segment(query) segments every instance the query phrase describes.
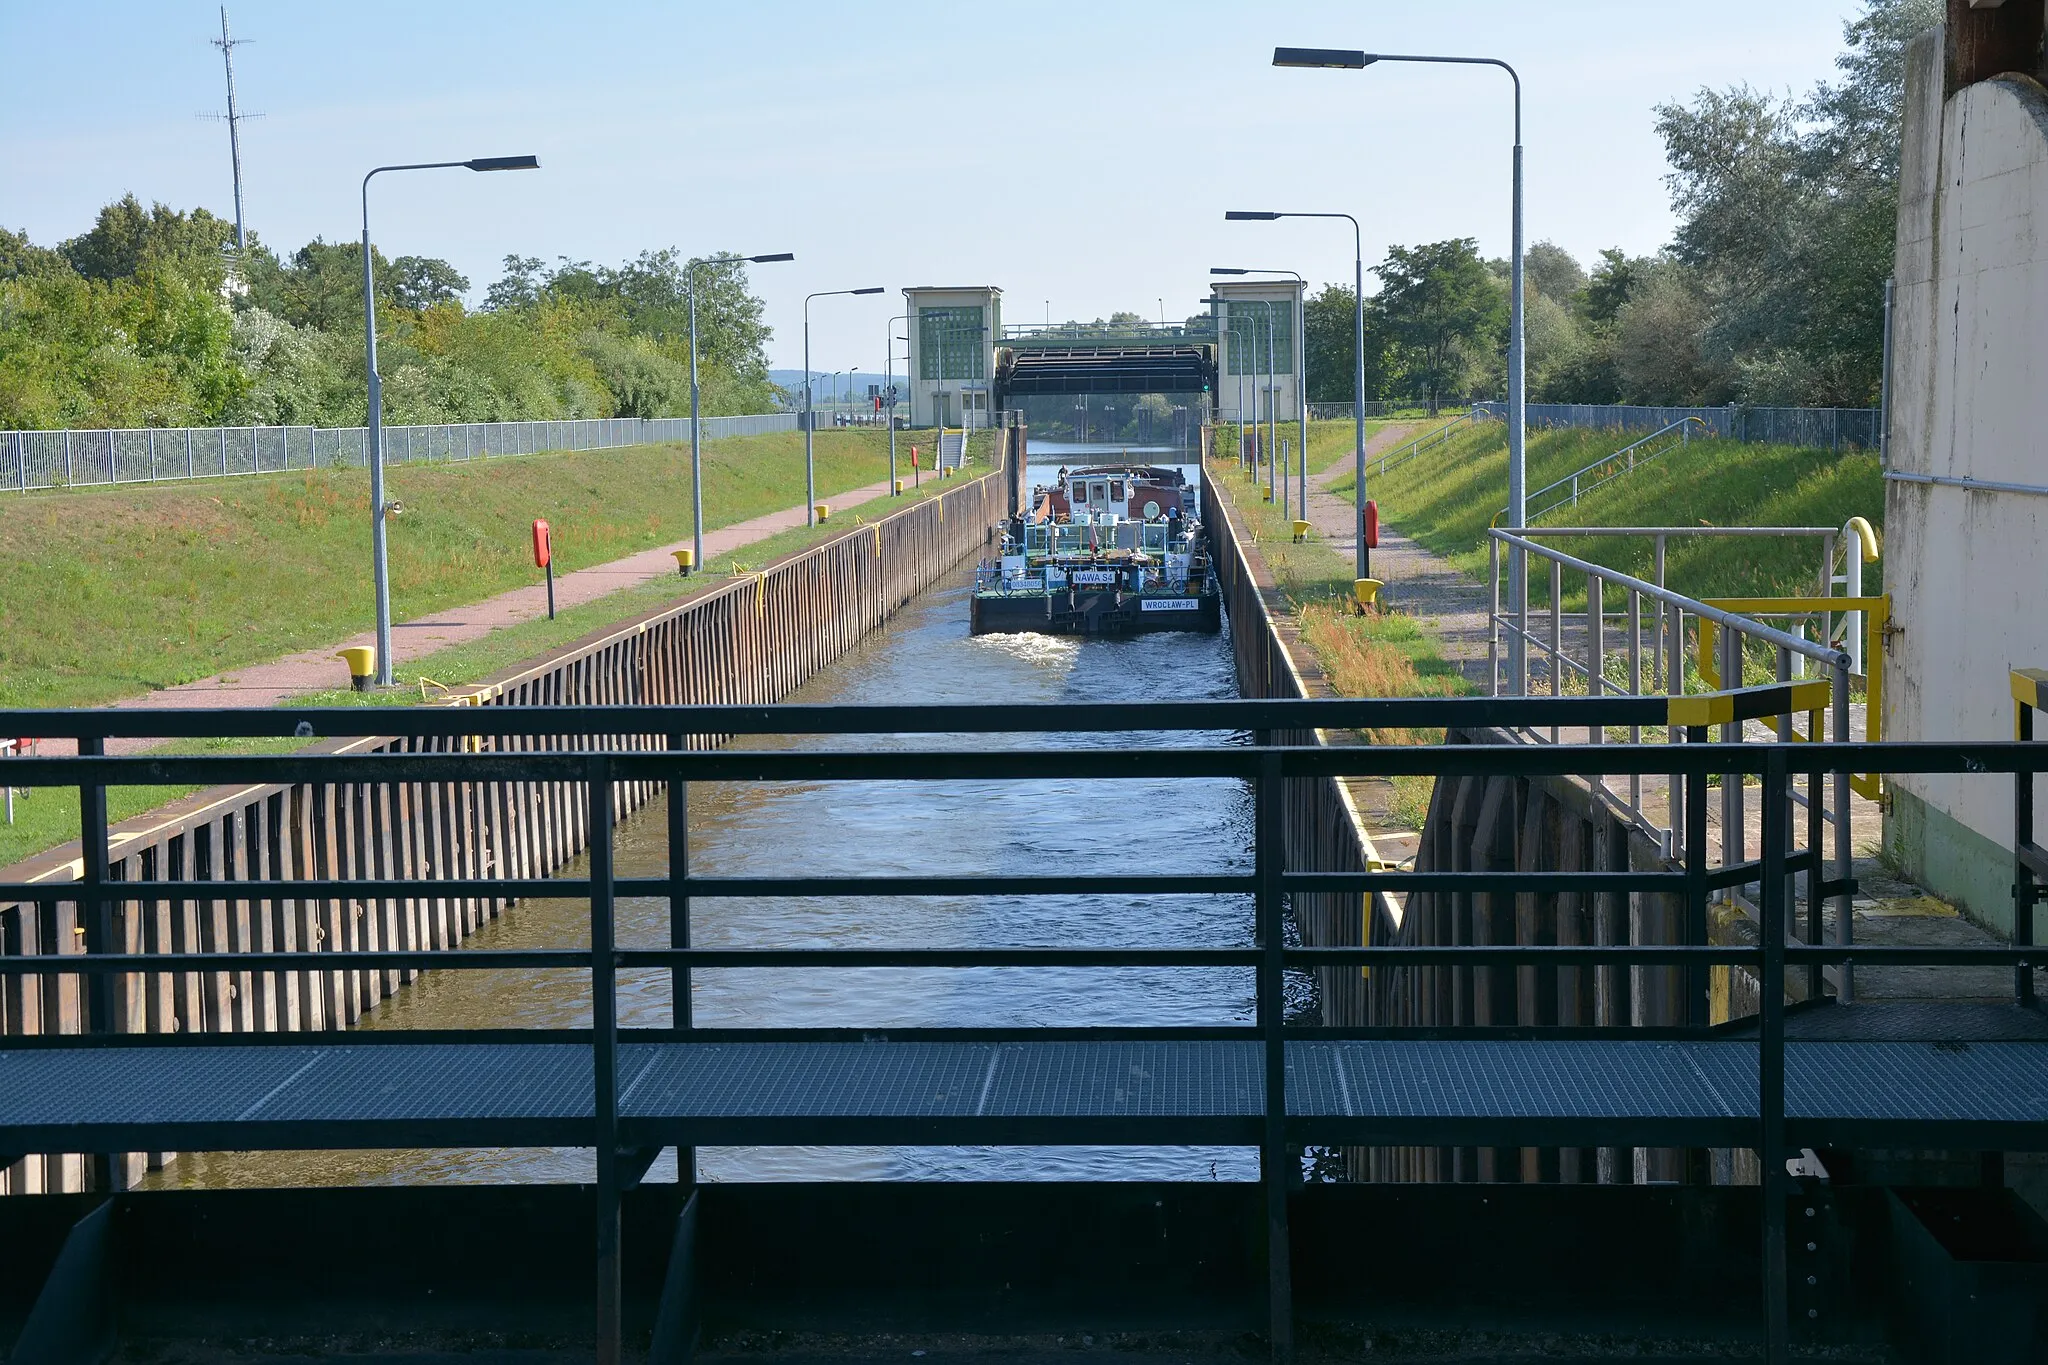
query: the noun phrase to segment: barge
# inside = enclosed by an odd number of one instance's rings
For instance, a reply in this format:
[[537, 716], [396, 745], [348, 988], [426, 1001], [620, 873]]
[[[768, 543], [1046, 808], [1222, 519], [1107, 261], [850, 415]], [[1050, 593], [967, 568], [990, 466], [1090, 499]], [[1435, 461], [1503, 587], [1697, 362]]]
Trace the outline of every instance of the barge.
[[1031, 510], [1000, 525], [1000, 557], [980, 564], [971, 609], [971, 632], [1121, 635], [1165, 631], [1220, 631], [1220, 589], [1191, 489], [1180, 470], [1157, 466], [1107, 465], [1060, 471], [1056, 483], [1033, 490]]

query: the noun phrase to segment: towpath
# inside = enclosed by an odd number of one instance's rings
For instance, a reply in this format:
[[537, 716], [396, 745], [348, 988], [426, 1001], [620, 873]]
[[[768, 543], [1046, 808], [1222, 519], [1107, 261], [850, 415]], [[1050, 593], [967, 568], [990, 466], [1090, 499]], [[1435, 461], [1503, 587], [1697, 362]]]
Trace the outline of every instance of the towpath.
[[[331, 690], [346, 683], [347, 670], [335, 656], [346, 647], [375, 645], [373, 632], [365, 632], [328, 646], [303, 651], [113, 703], [117, 707], [138, 709], [267, 708], [297, 696]], [[416, 620], [392, 624], [393, 662], [400, 665], [547, 614], [545, 583], [535, 583], [466, 606], [435, 612]], [[557, 609], [575, 606], [677, 571], [673, 552], [694, 544], [689, 538], [557, 577]], [[777, 534], [805, 525], [805, 508], [800, 505], [704, 532], [705, 557], [709, 564]], [[835, 511], [850, 512], [889, 493], [887, 481], [848, 491], [834, 500]], [[111, 742], [112, 753], [150, 748], [156, 741]], [[39, 752], [55, 755], [73, 751], [69, 741], [52, 741]]]
[[[1383, 583], [1382, 599], [1389, 607], [1416, 618], [1437, 637], [1445, 657], [1455, 662], [1474, 685], [1486, 682], [1488, 589], [1463, 574], [1450, 561], [1429, 551], [1382, 521], [1378, 545], [1372, 552], [1372, 575]], [[1322, 541], [1347, 562], [1354, 561], [1356, 542], [1354, 502], [1328, 491], [1354, 468], [1354, 457], [1348, 452], [1327, 468], [1311, 475], [1305, 518], [1313, 525]], [[1430, 424], [1418, 422], [1384, 426], [1368, 438], [1368, 458], [1412, 440]]]

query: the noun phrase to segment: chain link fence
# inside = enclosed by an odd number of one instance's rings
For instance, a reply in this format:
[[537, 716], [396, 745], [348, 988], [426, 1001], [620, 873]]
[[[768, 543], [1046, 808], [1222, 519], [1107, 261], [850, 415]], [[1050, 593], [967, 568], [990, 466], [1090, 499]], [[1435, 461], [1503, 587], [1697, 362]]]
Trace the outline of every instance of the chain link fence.
[[[368, 429], [300, 426], [242, 426], [197, 428], [102, 429], [0, 432], [0, 487], [18, 491], [208, 478], [322, 468], [365, 467], [368, 462]], [[383, 427], [386, 463], [466, 460], [510, 455], [611, 448], [690, 440], [688, 418], [610, 418]], [[798, 430], [798, 413], [792, 412], [704, 418], [704, 439]]]
[[[1364, 405], [1364, 415], [1371, 420], [1427, 410], [1427, 401], [1422, 399], [1369, 400]], [[1351, 419], [1354, 415], [1353, 405], [1350, 401], [1325, 403], [1311, 401], [1308, 405], [1310, 421], [1334, 421]], [[1456, 409], [1462, 405], [1452, 400], [1443, 400], [1439, 406], [1446, 409]]]
[[[1526, 421], [1531, 428], [1562, 427], [1653, 432], [1689, 418], [1703, 422], [1713, 436], [1745, 442], [1840, 450], [1847, 448], [1875, 450], [1881, 445], [1880, 409], [1754, 407], [1675, 407], [1616, 405], [1527, 404]], [[1506, 418], [1505, 403], [1481, 402], [1471, 406], [1496, 418]]]

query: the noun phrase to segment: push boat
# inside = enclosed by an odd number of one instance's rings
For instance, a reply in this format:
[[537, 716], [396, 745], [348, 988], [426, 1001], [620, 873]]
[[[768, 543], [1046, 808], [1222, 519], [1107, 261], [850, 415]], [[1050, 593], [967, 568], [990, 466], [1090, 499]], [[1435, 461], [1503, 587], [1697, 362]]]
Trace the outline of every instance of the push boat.
[[1032, 490], [1030, 511], [999, 524], [1001, 557], [980, 563], [971, 609], [971, 633], [1026, 633], [1118, 635], [1163, 631], [1218, 631], [1221, 627], [1220, 590], [1191, 487], [1180, 470], [1156, 466], [1108, 465], [1060, 471], [1057, 483]]

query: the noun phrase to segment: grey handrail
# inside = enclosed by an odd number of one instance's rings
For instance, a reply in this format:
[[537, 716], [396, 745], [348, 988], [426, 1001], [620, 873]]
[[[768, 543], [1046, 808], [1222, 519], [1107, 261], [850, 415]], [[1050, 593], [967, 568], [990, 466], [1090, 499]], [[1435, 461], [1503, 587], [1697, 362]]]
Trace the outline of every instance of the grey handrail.
[[[1530, 520], [1563, 506], [1576, 505], [1582, 493], [1602, 486], [1665, 452], [1669, 446], [1637, 455], [1643, 448], [1676, 432], [1681, 433], [1680, 445], [1689, 445], [1690, 425], [1698, 425], [1704, 433], [1709, 429], [1700, 418], [1687, 416], [1667, 425], [1631, 443], [1620, 450], [1599, 459], [1530, 493], [1526, 501], [1531, 505], [1525, 516]], [[1582, 489], [1579, 481], [1586, 475], [1610, 467], [1616, 460], [1628, 460], [1626, 468], [1613, 471]], [[1533, 505], [1543, 496], [1567, 485], [1572, 489], [1570, 500], [1561, 498], [1539, 509]], [[1495, 522], [1509, 510], [1504, 507], [1496, 513]]]

